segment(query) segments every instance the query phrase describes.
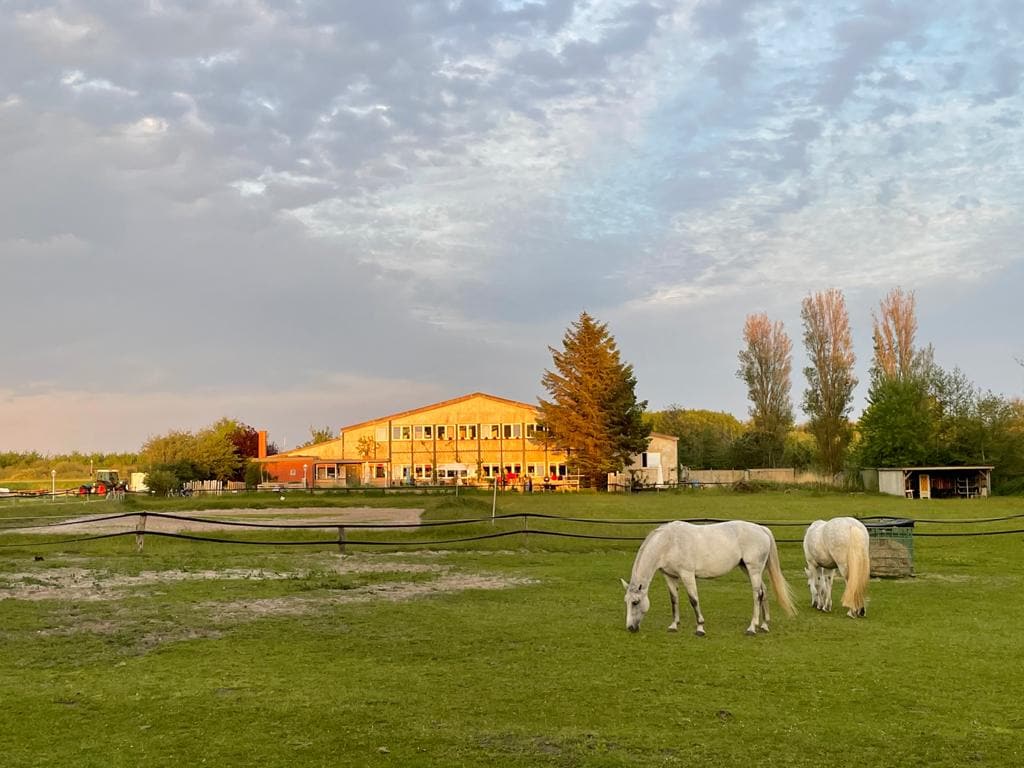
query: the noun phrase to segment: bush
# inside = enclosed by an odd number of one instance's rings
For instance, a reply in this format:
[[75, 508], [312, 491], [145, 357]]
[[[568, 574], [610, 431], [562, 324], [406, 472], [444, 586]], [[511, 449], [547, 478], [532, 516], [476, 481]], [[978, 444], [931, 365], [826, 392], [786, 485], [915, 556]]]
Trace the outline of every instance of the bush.
[[166, 496], [169, 491], [173, 489], [175, 490], [179, 487], [180, 481], [175, 473], [166, 469], [154, 469], [147, 473], [146, 483], [151, 492], [158, 496]]
[[247, 488], [252, 489], [256, 488], [262, 480], [262, 466], [255, 462], [248, 462], [245, 469], [244, 476], [244, 481]]

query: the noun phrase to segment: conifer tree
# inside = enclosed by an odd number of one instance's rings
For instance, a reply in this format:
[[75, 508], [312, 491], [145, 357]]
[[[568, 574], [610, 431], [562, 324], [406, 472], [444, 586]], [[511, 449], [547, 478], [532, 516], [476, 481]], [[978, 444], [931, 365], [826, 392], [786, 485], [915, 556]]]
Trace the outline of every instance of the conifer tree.
[[540, 423], [554, 445], [567, 452], [571, 468], [587, 478], [591, 487], [607, 488], [607, 473], [622, 471], [633, 456], [647, 449], [651, 428], [642, 418], [647, 402], [636, 400], [636, 382], [632, 366], [622, 362], [616, 343], [605, 324], [599, 323], [584, 311], [564, 334], [561, 351], [549, 346], [555, 370], [546, 370], [541, 383], [550, 394], [551, 400], [540, 399]]

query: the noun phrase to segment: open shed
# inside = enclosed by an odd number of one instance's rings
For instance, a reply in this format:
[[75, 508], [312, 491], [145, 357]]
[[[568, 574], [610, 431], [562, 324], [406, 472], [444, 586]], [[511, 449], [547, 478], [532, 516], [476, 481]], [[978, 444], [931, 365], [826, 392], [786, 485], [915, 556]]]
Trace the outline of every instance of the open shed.
[[976, 498], [990, 495], [992, 466], [925, 466], [914, 467], [878, 468], [871, 473], [876, 477], [865, 476], [865, 486], [873, 490], [877, 488], [879, 492], [910, 498]]

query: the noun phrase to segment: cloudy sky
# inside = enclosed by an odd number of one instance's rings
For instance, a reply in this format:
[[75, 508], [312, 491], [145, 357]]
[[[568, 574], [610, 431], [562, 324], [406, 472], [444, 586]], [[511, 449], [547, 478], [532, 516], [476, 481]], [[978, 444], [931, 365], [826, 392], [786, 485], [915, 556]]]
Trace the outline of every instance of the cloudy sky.
[[1024, 300], [1024, 122], [1024, 5], [1017, 0], [917, 0], [817, 2], [806, 0], [295, 0], [3, 1], [0, 16], [0, 450], [135, 450], [151, 435], [204, 426], [225, 415], [268, 430], [280, 447], [306, 440], [311, 425], [332, 428], [475, 391], [532, 402], [565, 330], [583, 309], [608, 324], [652, 409], [674, 404], [747, 414], [746, 392], [735, 374], [744, 317], [755, 311], [783, 321], [794, 342], [794, 401], [804, 388], [800, 300], [812, 292], [839, 287], [848, 303], [862, 381], [869, 374], [871, 313], [892, 287], [916, 291], [921, 343], [933, 343], [940, 366], [961, 368], [981, 389], [1024, 395]]

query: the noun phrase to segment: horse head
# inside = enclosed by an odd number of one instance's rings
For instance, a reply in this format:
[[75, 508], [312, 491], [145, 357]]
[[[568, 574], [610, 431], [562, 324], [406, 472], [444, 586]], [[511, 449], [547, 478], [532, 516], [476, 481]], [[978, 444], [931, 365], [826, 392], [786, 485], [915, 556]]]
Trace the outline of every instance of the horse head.
[[619, 579], [625, 589], [626, 619], [626, 627], [631, 633], [639, 630], [640, 624], [650, 605], [647, 589], [641, 583], [628, 583], [624, 580]]

